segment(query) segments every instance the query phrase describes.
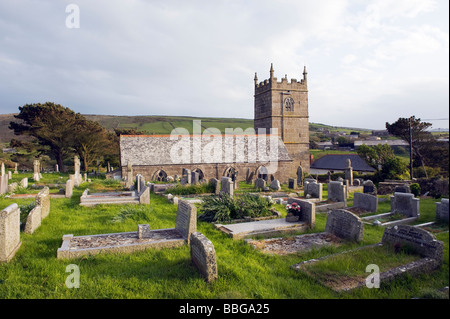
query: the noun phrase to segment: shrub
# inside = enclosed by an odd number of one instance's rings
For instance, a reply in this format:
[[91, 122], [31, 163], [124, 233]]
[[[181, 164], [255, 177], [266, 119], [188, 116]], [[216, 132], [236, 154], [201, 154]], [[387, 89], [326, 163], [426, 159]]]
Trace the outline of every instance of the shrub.
[[420, 196], [421, 192], [421, 188], [419, 184], [418, 183], [414, 183], [410, 185], [410, 189], [411, 193], [413, 193], [415, 197], [416, 197]]
[[165, 192], [166, 194], [179, 195], [199, 194], [210, 193], [214, 192], [214, 186], [210, 183], [199, 183], [201, 184], [189, 185], [185, 185], [177, 184], [177, 185], [173, 187], [169, 187]]
[[270, 210], [272, 203], [265, 198], [255, 195], [249, 194], [245, 194], [233, 197], [225, 193], [218, 196], [212, 195], [214, 196], [205, 197], [201, 209], [205, 212], [199, 216], [200, 220], [208, 222], [223, 222], [246, 217], [256, 217], [269, 216], [273, 213]]

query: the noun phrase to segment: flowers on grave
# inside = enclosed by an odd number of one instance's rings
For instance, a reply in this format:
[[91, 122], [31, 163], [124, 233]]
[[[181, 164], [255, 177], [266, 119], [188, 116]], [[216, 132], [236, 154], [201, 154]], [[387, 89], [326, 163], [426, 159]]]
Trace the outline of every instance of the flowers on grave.
[[298, 204], [294, 202], [294, 203], [286, 205], [286, 208], [288, 215], [290, 214], [294, 216], [301, 216], [301, 208]]

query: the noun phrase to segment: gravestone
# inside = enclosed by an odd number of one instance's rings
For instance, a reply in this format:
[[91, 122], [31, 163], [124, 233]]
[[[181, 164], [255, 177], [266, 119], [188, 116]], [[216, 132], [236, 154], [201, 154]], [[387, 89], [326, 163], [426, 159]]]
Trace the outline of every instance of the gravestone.
[[281, 188], [279, 180], [276, 180], [276, 179], [272, 181], [270, 185], [270, 187], [272, 190], [276, 190], [277, 191], [281, 190]]
[[24, 177], [26, 178], [23, 178], [20, 182], [20, 186], [24, 188], [27, 188], [28, 186], [28, 178]]
[[68, 179], [66, 182], [65, 193], [65, 197], [67, 198], [71, 198], [73, 194], [73, 184], [71, 180], [72, 179]]
[[353, 182], [353, 186], [360, 186], [360, 180], [358, 179], [354, 179]]
[[55, 164], [55, 172], [59, 172], [59, 165], [57, 164]]
[[264, 189], [265, 187], [265, 180], [261, 178], [257, 178], [255, 181], [254, 188], [259, 189]]
[[347, 197], [346, 194], [346, 188], [343, 184], [342, 182], [337, 181], [333, 181], [329, 183], [328, 184], [328, 199], [334, 202], [344, 202], [346, 206]]
[[441, 202], [436, 202], [436, 220], [439, 221], [449, 224], [449, 199], [443, 198], [442, 197]]
[[182, 185], [187, 185], [191, 184], [192, 179], [192, 175], [190, 170], [188, 169], [183, 168], [182, 171]]
[[364, 225], [362, 221], [359, 217], [352, 213], [346, 210], [340, 209], [338, 210], [333, 210], [328, 214], [325, 228], [325, 232], [332, 234], [340, 238], [345, 239], [359, 241], [363, 239]]
[[226, 177], [224, 175], [221, 179], [220, 184], [220, 193], [224, 193], [229, 194], [232, 198], [234, 195], [234, 183], [230, 177]]
[[3, 161], [1, 165], [0, 180], [0, 194], [7, 193], [8, 191], [8, 177], [5, 172], [5, 167]]
[[42, 220], [42, 207], [38, 205], [36, 205], [29, 213], [26, 220], [24, 232], [30, 234], [34, 233], [35, 230], [39, 227], [40, 227]]
[[39, 192], [36, 197], [36, 206], [40, 205], [42, 209], [41, 214], [42, 219], [46, 218], [49, 214], [50, 210], [50, 200], [49, 189], [47, 186]]
[[295, 179], [289, 178], [288, 183], [288, 187], [291, 189], [297, 189], [297, 179]]
[[368, 194], [377, 195], [377, 190], [375, 185], [374, 184], [371, 180], [368, 180], [363, 182], [363, 193]]
[[18, 174], [18, 165], [16, 162], [15, 165], [14, 174]]
[[378, 197], [373, 195], [356, 192], [355, 191], [354, 196], [353, 207], [360, 208], [370, 212], [377, 212], [378, 208]]
[[288, 198], [288, 204], [297, 203], [301, 208], [300, 217], [299, 221], [303, 221], [307, 223], [310, 227], [310, 228], [314, 228], [315, 226], [315, 203], [310, 202], [306, 200], [302, 200], [297, 198], [293, 198], [292, 197]]
[[347, 180], [349, 184], [349, 185], [353, 185], [353, 169], [351, 165], [351, 160], [347, 158], [346, 163], [345, 176], [345, 180]]
[[419, 206], [419, 199], [414, 197], [414, 195], [410, 193], [394, 193], [394, 196], [390, 196], [391, 208], [391, 213], [399, 213], [407, 217], [419, 217], [420, 213]]
[[444, 244], [442, 241], [438, 241], [434, 235], [427, 231], [418, 227], [415, 227], [407, 225], [397, 225], [391, 228], [386, 228], [383, 234], [382, 241], [383, 244], [388, 243], [394, 246], [406, 246], [413, 250], [421, 256], [431, 258], [436, 260], [442, 263], [443, 257], [443, 252]]
[[82, 176], [80, 172], [80, 168], [81, 164], [80, 160], [78, 156], [74, 156], [74, 186], [79, 187], [83, 180]]
[[150, 224], [138, 224], [138, 237], [139, 239], [150, 238], [151, 236], [151, 229], [149, 225]]
[[38, 181], [40, 181], [40, 177], [39, 168], [40, 165], [38, 160], [34, 160], [33, 165], [33, 180], [37, 182]]
[[17, 182], [15, 182], [8, 185], [8, 193], [12, 193], [16, 191], [18, 187], [19, 186]]
[[190, 237], [190, 233], [196, 232], [197, 226], [196, 221], [197, 223], [197, 210], [195, 206], [187, 201], [183, 200], [178, 200], [178, 205], [176, 219], [176, 223], [175, 227], [182, 236], [187, 242], [189, 245]]
[[12, 172], [10, 171], [7, 172], [8, 176], [8, 179], [12, 179]]
[[[132, 187], [134, 183], [133, 174], [133, 169], [132, 164], [133, 163], [129, 162], [127, 164], [127, 171], [126, 184], [125, 184], [127, 188], [131, 188]], [[76, 184], [75, 186], [77, 186]]]
[[313, 198], [318, 198], [320, 202], [322, 200], [323, 188], [323, 184], [321, 183], [317, 183], [316, 180], [311, 180], [313, 181], [309, 182], [305, 180], [304, 185], [304, 195], [306, 196], [308, 195]]
[[199, 173], [194, 171], [195, 172], [191, 172], [191, 183], [194, 185], [199, 183]]
[[299, 166], [297, 169], [297, 180], [298, 186], [303, 186], [303, 170], [302, 166]]
[[213, 190], [214, 194], [218, 195], [220, 192], [220, 185], [219, 180], [215, 178], [211, 178], [209, 182], [211, 182], [209, 183], [213, 186], [214, 192]]
[[17, 204], [13, 203], [4, 209], [0, 212], [0, 262], [8, 262], [12, 259], [19, 248], [21, 244], [20, 237], [20, 210]]
[[216, 255], [215, 251], [214, 246], [211, 241], [200, 232], [195, 232], [190, 235], [190, 248], [191, 260], [196, 267], [204, 278], [206, 282], [214, 282], [217, 278], [217, 268]]

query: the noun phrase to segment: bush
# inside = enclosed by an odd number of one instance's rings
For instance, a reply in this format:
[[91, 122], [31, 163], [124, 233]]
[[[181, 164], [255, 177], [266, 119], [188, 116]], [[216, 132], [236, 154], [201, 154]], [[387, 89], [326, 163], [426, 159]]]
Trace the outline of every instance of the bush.
[[199, 194], [210, 193], [214, 192], [214, 186], [210, 183], [199, 183], [201, 184], [189, 185], [185, 185], [177, 184], [177, 185], [173, 187], [169, 187], [165, 192], [166, 194], [179, 195]]
[[215, 195], [204, 198], [201, 209], [205, 212], [199, 216], [200, 220], [208, 222], [221, 222], [230, 221], [234, 219], [239, 219], [245, 217], [250, 217], [252, 218], [272, 215], [270, 208], [272, 204], [270, 201], [265, 198], [255, 195], [249, 194], [245, 194], [233, 197], [227, 194], [222, 194], [218, 196]]
[[410, 185], [410, 190], [412, 194], [416, 197], [420, 196], [421, 192], [421, 188], [419, 184], [418, 183], [414, 183]]

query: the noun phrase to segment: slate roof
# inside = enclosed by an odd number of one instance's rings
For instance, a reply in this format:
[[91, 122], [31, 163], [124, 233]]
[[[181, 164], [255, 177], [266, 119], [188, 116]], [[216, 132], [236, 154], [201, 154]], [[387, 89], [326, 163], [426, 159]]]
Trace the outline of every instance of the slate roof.
[[[172, 140], [170, 135], [120, 135], [120, 158], [122, 166], [126, 166], [130, 161], [133, 166], [140, 165], [146, 166], [151, 165], [191, 164], [210, 163], [268, 163], [270, 160], [268, 156], [271, 148], [269, 136], [266, 139], [265, 152], [254, 152], [259, 147], [249, 149], [249, 137], [245, 135], [230, 139], [233, 146], [234, 144], [234, 152], [230, 153], [231, 146], [227, 142], [223, 135], [217, 137], [216, 144], [213, 137], [202, 139], [196, 136], [176, 136]], [[277, 151], [273, 154], [278, 155], [278, 161], [292, 161], [284, 144], [279, 137], [276, 137]], [[191, 145], [186, 147], [189, 151], [189, 157], [183, 158], [182, 153], [184, 145]], [[237, 150], [244, 149], [241, 156], [234, 155], [230, 160], [229, 154], [234, 154]], [[212, 154], [211, 158], [202, 158], [198, 161], [198, 154]], [[257, 142], [258, 140], [254, 135], [253, 137]], [[209, 153], [205, 150], [211, 150]]]
[[314, 161], [311, 165], [311, 169], [336, 170], [345, 170], [347, 166], [346, 159], [350, 159], [352, 167], [354, 171], [369, 172], [373, 172], [376, 170], [367, 164], [359, 155], [347, 154], [330, 154], [322, 157]]

